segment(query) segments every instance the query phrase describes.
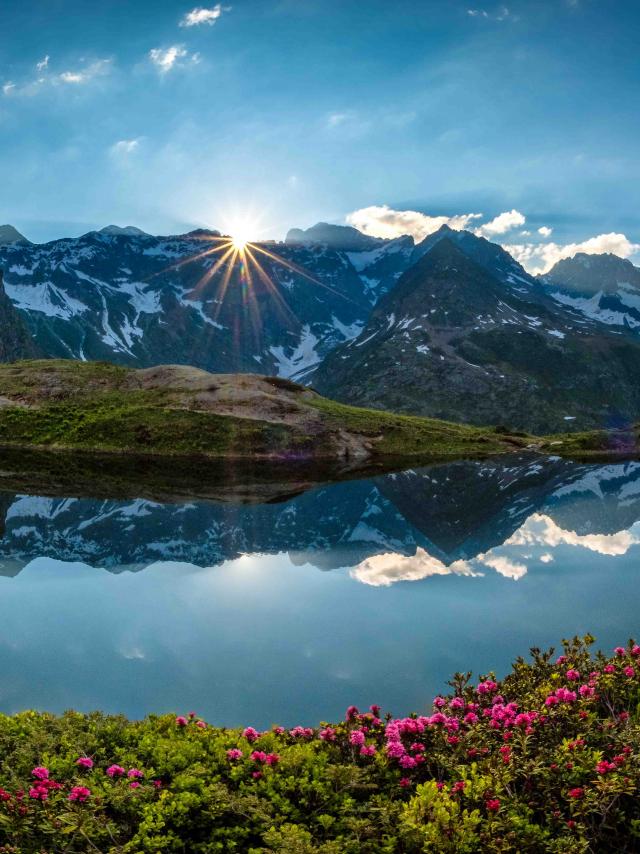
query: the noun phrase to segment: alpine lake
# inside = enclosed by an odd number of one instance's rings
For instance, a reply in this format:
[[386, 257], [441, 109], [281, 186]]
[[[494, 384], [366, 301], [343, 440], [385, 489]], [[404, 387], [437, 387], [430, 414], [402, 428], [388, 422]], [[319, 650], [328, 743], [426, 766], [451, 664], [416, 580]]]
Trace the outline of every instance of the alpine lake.
[[42, 461], [3, 456], [0, 472], [0, 710], [102, 710], [138, 718], [150, 713], [195, 711], [217, 725], [310, 724], [340, 718], [347, 706], [377, 703], [396, 714], [426, 710], [456, 671], [504, 674], [515, 657], [537, 647], [559, 646], [561, 638], [592, 633], [605, 650], [636, 632], [640, 583], [640, 462], [591, 464], [529, 454], [513, 454], [482, 461], [437, 462], [402, 470], [330, 474], [289, 469], [277, 476], [258, 466], [248, 473], [224, 467], [190, 474], [123, 462], [118, 470], [103, 463], [89, 472], [57, 460], [43, 473]]

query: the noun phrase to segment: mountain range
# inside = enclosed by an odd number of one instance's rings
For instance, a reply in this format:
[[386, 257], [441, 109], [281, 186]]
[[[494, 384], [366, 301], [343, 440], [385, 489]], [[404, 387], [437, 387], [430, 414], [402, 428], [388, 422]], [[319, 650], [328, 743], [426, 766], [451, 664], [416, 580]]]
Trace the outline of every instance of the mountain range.
[[497, 424], [542, 433], [618, 425], [640, 418], [640, 269], [615, 255], [579, 255], [559, 262], [545, 277], [533, 277], [501, 247], [471, 233], [443, 227], [416, 245], [409, 235], [390, 240], [364, 235], [355, 228], [319, 223], [308, 230], [291, 229], [284, 242], [251, 244], [246, 256], [224, 257], [228, 244], [218, 231], [199, 230], [176, 236], [152, 236], [133, 226], [111, 226], [78, 237], [34, 245], [10, 226], [0, 226], [0, 267], [4, 272], [4, 289], [0, 295], [0, 361], [38, 356], [110, 361], [139, 368], [167, 362], [194, 365], [214, 372], [251, 372], [295, 378], [343, 402], [479, 424]]

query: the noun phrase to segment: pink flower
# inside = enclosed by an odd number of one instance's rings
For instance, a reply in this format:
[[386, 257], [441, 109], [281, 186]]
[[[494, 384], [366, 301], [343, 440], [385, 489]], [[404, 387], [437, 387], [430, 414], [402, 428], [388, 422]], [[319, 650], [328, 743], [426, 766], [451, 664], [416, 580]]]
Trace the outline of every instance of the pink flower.
[[352, 746], [359, 746], [364, 745], [365, 741], [365, 733], [361, 730], [355, 730], [350, 733], [349, 739]]
[[207, 724], [202, 720], [196, 721], [196, 725], [199, 729], [203, 730], [207, 728]]
[[188, 722], [186, 717], [182, 716], [178, 716], [177, 718], [176, 716], [175, 722], [178, 727], [186, 727]]
[[614, 653], [619, 657], [621, 657], [625, 655], [626, 651], [623, 647], [618, 646], [614, 649]]
[[571, 681], [576, 681], [580, 679], [580, 672], [575, 669], [569, 669], [566, 673], [566, 678]]
[[588, 685], [581, 685], [578, 690], [579, 694], [583, 697], [593, 697], [595, 694], [595, 689]]
[[567, 660], [567, 656], [563, 655], [560, 655], [556, 660], [555, 664], [559, 665], [563, 665]]
[[280, 760], [280, 756], [275, 753], [271, 753], [266, 756], [265, 761], [267, 765], [272, 766], [276, 765]]
[[157, 789], [162, 788], [162, 781], [158, 779], [156, 779], [152, 781], [153, 786]]
[[37, 766], [32, 770], [32, 774], [36, 779], [41, 780], [45, 780], [49, 778], [49, 771], [46, 767], [42, 766]]
[[370, 710], [374, 717], [378, 718], [380, 714], [381, 708], [381, 706], [377, 704], [373, 704], [370, 706]]
[[314, 733], [313, 729], [309, 727], [296, 726], [289, 731], [289, 735], [294, 738], [302, 738], [309, 739], [313, 737]]
[[459, 697], [453, 697], [450, 703], [450, 709], [461, 709], [465, 707], [465, 703], [463, 699]]
[[464, 722], [469, 725], [473, 724], [478, 722], [478, 715], [473, 712], [468, 712], [464, 717]]
[[631, 678], [635, 675], [635, 671], [633, 667], [632, 666], [628, 666], [623, 669], [623, 671], [624, 675]]
[[285, 733], [285, 728], [281, 726], [274, 726], [272, 729], [273, 733], [277, 735], [281, 735]]
[[125, 769], [119, 765], [115, 764], [110, 766], [110, 767], [106, 769], [106, 774], [111, 778], [123, 776], [126, 774]]
[[84, 803], [91, 795], [90, 789], [84, 786], [73, 786], [68, 796], [68, 800], [73, 801]]
[[139, 779], [144, 777], [144, 773], [140, 770], [136, 768], [131, 768], [127, 773], [127, 777], [130, 779]]
[[331, 742], [335, 741], [336, 738], [336, 734], [334, 729], [330, 727], [325, 728], [320, 730], [318, 735], [319, 739], [324, 741]]
[[260, 736], [260, 735], [256, 729], [252, 727], [246, 727], [243, 732], [243, 736], [251, 743], [257, 740]]
[[45, 801], [48, 797], [48, 787], [41, 784], [38, 784], [33, 787], [29, 789], [29, 797], [36, 800], [40, 800]]
[[486, 804], [487, 808], [490, 812], [497, 812], [500, 808], [501, 805], [499, 799], [494, 799], [487, 800]]
[[255, 779], [260, 779], [263, 775], [264, 774], [260, 771], [256, 771], [252, 772], [252, 777]]
[[265, 762], [267, 757], [266, 753], [262, 751], [253, 751], [250, 756], [250, 760], [257, 762]]
[[93, 768], [94, 763], [91, 758], [84, 756], [86, 757], [79, 757], [76, 761], [76, 765], [82, 768], [89, 769]]
[[575, 799], [579, 799], [583, 797], [584, 793], [584, 789], [581, 787], [576, 787], [569, 790], [568, 793], [569, 797]]
[[231, 761], [236, 761], [242, 758], [243, 754], [242, 750], [235, 748], [226, 751], [227, 758]]
[[405, 769], [413, 768], [417, 765], [415, 758], [414, 758], [406, 754], [400, 757], [398, 761], [401, 767]]
[[141, 783], [136, 780], [134, 780], [129, 783], [129, 787], [132, 789], [136, 789], [141, 787]]
[[614, 665], [609, 664], [604, 666], [603, 671], [608, 674], [613, 673], [615, 673], [616, 669]]
[[376, 747], [373, 745], [363, 745], [360, 750], [360, 755], [365, 756], [372, 756], [376, 754]]
[[355, 719], [355, 718], [359, 713], [359, 709], [353, 705], [348, 707], [345, 714], [345, 718], [347, 721], [351, 721]]
[[439, 696], [438, 696], [434, 699], [433, 703], [434, 707], [438, 708], [442, 708], [446, 705], [446, 701], [443, 697]]
[[631, 651], [632, 655], [636, 656], [640, 656], [640, 646], [638, 645], [634, 645]]

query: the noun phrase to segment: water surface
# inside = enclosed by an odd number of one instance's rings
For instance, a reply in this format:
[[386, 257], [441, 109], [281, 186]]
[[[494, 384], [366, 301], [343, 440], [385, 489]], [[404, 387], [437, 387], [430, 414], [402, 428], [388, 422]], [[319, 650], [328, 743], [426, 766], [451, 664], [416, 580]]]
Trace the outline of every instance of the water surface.
[[546, 647], [569, 635], [591, 632], [608, 648], [638, 632], [640, 513], [640, 463], [589, 466], [555, 459], [524, 456], [492, 461], [445, 464], [312, 489], [287, 500], [247, 505], [199, 500], [169, 504], [140, 499], [122, 501], [71, 497], [62, 499], [0, 492], [0, 709], [9, 713], [28, 707], [56, 711], [101, 709], [139, 717], [151, 712], [194, 710], [218, 724], [311, 723], [340, 716], [347, 705], [377, 702], [398, 713], [424, 709], [456, 670], [504, 673], [513, 657], [534, 645]]

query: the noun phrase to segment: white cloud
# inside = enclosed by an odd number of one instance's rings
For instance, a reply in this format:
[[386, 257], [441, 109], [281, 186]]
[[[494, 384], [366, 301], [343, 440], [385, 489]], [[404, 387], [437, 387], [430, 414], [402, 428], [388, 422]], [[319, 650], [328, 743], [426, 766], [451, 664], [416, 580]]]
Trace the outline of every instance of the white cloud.
[[526, 221], [525, 215], [515, 209], [510, 210], [512, 211], [503, 212], [490, 221], [477, 228], [474, 232], [479, 236], [483, 236], [489, 238], [503, 234], [517, 227], [524, 225]]
[[547, 553], [542, 554], [539, 559], [542, 563], [549, 563], [554, 561], [554, 558], [552, 554], [547, 552]]
[[402, 581], [418, 581], [428, 577], [454, 574], [466, 576], [474, 576], [475, 574], [467, 562], [461, 560], [455, 562], [448, 566], [438, 559], [430, 555], [423, 549], [418, 547], [414, 556], [409, 556], [393, 553], [387, 553], [373, 556], [363, 561], [350, 571], [351, 577], [367, 585], [376, 587], [389, 586], [394, 583]]
[[189, 27], [198, 26], [204, 24], [212, 26], [220, 18], [223, 13], [231, 10], [231, 7], [224, 7], [218, 3], [211, 8], [197, 7], [187, 13], [181, 20], [179, 26], [182, 27]]
[[407, 210], [403, 211], [395, 210], [386, 205], [380, 205], [363, 208], [349, 213], [346, 218], [346, 222], [368, 235], [387, 238], [393, 238], [403, 235], [412, 235], [417, 243], [446, 224], [453, 229], [460, 230], [468, 227], [472, 221], [483, 215], [473, 213], [450, 216], [432, 216], [416, 211]]
[[515, 20], [509, 8], [505, 6], [501, 6], [495, 12], [490, 12], [484, 9], [467, 9], [467, 13], [470, 17], [501, 22], [511, 19]]
[[529, 517], [504, 545], [539, 545], [553, 547], [564, 545], [578, 546], [603, 555], [614, 556], [625, 555], [633, 545], [640, 544], [640, 536], [632, 530], [624, 530], [614, 534], [589, 534], [581, 535], [573, 531], [562, 529], [547, 515], [536, 513]]
[[611, 253], [623, 258], [628, 258], [640, 251], [640, 244], [634, 244], [623, 234], [613, 232], [598, 235], [581, 242], [561, 245], [554, 242], [513, 244], [503, 244], [504, 248], [530, 272], [539, 273], [546, 273], [560, 260], [572, 257], [578, 253], [594, 254]]
[[35, 96], [44, 91], [46, 87], [52, 87], [78, 86], [88, 83], [96, 78], [108, 75], [112, 67], [112, 59], [103, 59], [97, 60], [73, 70], [66, 70], [58, 74], [47, 74], [50, 56], [46, 55], [36, 66], [39, 76], [21, 83], [7, 82], [2, 88], [4, 95], [11, 95], [29, 97]]
[[527, 574], [527, 569], [526, 565], [512, 561], [508, 557], [501, 555], [493, 555], [489, 553], [478, 555], [477, 560], [483, 564], [495, 570], [500, 574], [517, 581]]
[[179, 64], [181, 60], [188, 56], [188, 52], [183, 45], [173, 45], [167, 48], [154, 48], [149, 51], [149, 59], [158, 69], [160, 74], [164, 75]]
[[552, 233], [553, 229], [549, 227], [545, 226], [541, 226], [538, 230], [538, 232], [541, 236], [545, 237], [549, 237]]
[[112, 156], [120, 158], [121, 157], [125, 157], [135, 152], [139, 148], [140, 142], [140, 138], [136, 138], [134, 139], [127, 139], [119, 140], [110, 147], [109, 152]]
[[72, 71], [65, 71], [53, 78], [52, 82], [60, 82], [64, 84], [80, 85], [84, 84], [97, 77], [103, 76], [109, 73], [111, 66], [111, 59], [104, 59], [98, 60], [83, 68]]

